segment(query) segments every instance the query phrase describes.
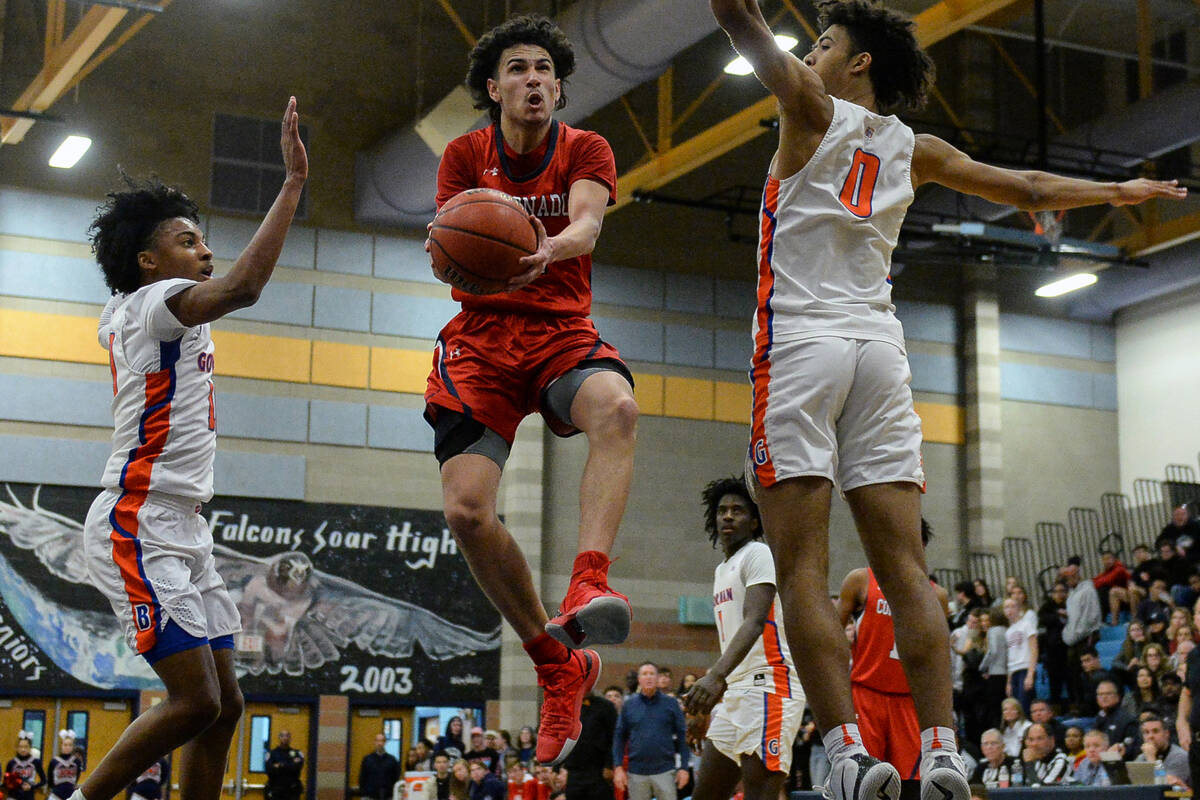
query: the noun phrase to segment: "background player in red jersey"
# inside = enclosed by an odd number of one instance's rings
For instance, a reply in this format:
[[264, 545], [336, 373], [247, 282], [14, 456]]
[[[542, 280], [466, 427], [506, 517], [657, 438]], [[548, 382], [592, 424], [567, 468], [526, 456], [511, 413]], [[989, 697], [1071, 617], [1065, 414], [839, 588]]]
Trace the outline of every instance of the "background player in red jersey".
[[[479, 187], [498, 189], [516, 197], [531, 214], [539, 234], [538, 251], [523, 259], [529, 270], [510, 284], [511, 291], [484, 297], [453, 291], [463, 310], [439, 333], [426, 395], [426, 416], [435, 430], [435, 454], [440, 462], [446, 519], [482, 589], [520, 637], [535, 664], [544, 695], [537, 741], [537, 762], [556, 764], [567, 756], [580, 734], [580, 705], [599, 675], [600, 657], [584, 645], [618, 643], [627, 637], [631, 616], [627, 598], [607, 587], [608, 558], [630, 490], [637, 411], [631, 376], [616, 350], [602, 340], [591, 321], [590, 255], [599, 234], [606, 205], [615, 201], [616, 171], [611, 149], [601, 136], [553, 120], [553, 111], [566, 103], [561, 84], [575, 66], [570, 42], [548, 18], [520, 15], [483, 35], [471, 54], [467, 82], [478, 107], [488, 109], [493, 124], [453, 140], [444, 152], [438, 175], [438, 207], [463, 190]], [[590, 451], [581, 482], [579, 552], [559, 615], [548, 621], [520, 547], [497, 518], [496, 499], [501, 473], [520, 421], [538, 411], [557, 435], [586, 434]]]
[[[855, 636], [852, 646], [851, 690], [863, 743], [869, 754], [894, 765], [903, 780], [918, 780], [921, 755], [920, 728], [910, 688], [901, 664], [896, 646], [891, 611], [870, 568], [859, 568], [848, 573], [842, 584], [837, 605], [842, 625], [855, 621]], [[942, 608], [948, 613], [948, 595], [944, 588], [935, 584], [934, 588]], [[928, 521], [921, 519], [922, 545], [926, 547], [932, 532]]]

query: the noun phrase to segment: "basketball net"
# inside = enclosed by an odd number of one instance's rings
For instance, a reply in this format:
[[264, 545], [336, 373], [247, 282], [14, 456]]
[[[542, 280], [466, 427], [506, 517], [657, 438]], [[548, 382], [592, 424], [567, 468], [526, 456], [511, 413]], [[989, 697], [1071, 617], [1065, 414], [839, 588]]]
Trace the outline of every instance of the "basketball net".
[[1034, 232], [1043, 237], [1053, 245], [1057, 244], [1061, 238], [1066, 211], [1045, 210], [1031, 213], [1034, 224]]

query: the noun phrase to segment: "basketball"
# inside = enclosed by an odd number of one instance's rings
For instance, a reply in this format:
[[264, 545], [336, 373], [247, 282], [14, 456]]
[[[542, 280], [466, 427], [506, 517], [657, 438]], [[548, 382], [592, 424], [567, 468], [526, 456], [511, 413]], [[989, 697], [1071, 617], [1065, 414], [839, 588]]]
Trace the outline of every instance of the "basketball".
[[526, 271], [527, 267], [519, 263], [519, 259], [537, 251], [537, 232], [529, 215], [518, 201], [504, 193], [493, 189], [477, 188], [461, 192], [445, 203], [434, 219], [429, 236], [432, 261], [435, 272], [454, 287], [471, 294], [484, 295], [503, 292], [511, 278]]

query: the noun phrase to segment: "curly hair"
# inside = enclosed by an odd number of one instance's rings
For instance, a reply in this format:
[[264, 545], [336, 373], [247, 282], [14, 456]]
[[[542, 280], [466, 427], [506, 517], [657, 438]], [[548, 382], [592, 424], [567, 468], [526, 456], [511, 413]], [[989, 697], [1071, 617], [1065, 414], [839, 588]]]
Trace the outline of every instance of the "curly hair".
[[198, 205], [179, 189], [165, 185], [155, 177], [140, 183], [123, 174], [128, 190], [107, 193], [107, 203], [97, 209], [97, 216], [88, 228], [93, 251], [104, 275], [105, 282], [113, 293], [131, 293], [139, 288], [141, 281], [138, 253], [151, 247], [159, 225], [166, 220], [182, 217], [199, 224]]
[[[488, 112], [493, 122], [500, 119], [500, 106], [488, 95], [487, 80], [496, 78], [501, 55], [505, 49], [518, 45], [536, 45], [548, 51], [554, 66], [555, 77], [564, 83], [575, 67], [575, 57], [572, 45], [560, 28], [549, 18], [535, 13], [514, 17], [494, 28], [479, 39], [470, 54], [466, 84], [475, 102], [474, 107]], [[565, 108], [567, 99], [565, 90], [560, 93], [555, 109]]]
[[912, 20], [899, 13], [867, 0], [819, 0], [819, 28], [825, 30], [832, 25], [840, 25], [848, 31], [855, 54], [865, 52], [871, 55], [869, 74], [880, 109], [887, 112], [898, 110], [916, 111], [923, 106], [934, 78], [934, 64], [917, 41]]
[[712, 481], [702, 490], [702, 503], [704, 507], [705, 530], [709, 535], [710, 542], [715, 550], [718, 540], [717, 507], [723, 496], [734, 495], [744, 500], [753, 518], [758, 524], [753, 538], [761, 538], [763, 531], [759, 509], [746, 487], [745, 478], [733, 476]]

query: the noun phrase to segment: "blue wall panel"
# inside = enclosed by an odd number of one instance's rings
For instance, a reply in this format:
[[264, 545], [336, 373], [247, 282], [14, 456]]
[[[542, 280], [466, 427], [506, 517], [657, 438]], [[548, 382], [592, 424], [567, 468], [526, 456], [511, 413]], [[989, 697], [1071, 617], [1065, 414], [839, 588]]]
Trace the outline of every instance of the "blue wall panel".
[[1091, 356], [1093, 360], [1109, 363], [1116, 363], [1116, 355], [1115, 326], [1092, 323], [1091, 327]]
[[216, 493], [222, 495], [287, 499], [304, 499], [306, 462], [302, 456], [252, 453], [219, 449], [216, 455], [214, 483]]
[[753, 341], [749, 330], [741, 331], [719, 329], [714, 332], [715, 336], [715, 347], [714, 366], [718, 368], [736, 370], [744, 372], [748, 370], [753, 352]]
[[[207, 219], [207, 243], [217, 258], [232, 261], [237, 259], [248, 244], [259, 227], [261, 220], [222, 217], [213, 215]], [[315, 229], [302, 227], [294, 224], [290, 228], [284, 243], [277, 265], [295, 268], [314, 269]]]
[[100, 482], [111, 446], [108, 440], [98, 441], [0, 435], [0, 453], [5, 454], [0, 460], [0, 481], [59, 484], [77, 486], [94, 486], [99, 493]]
[[448, 321], [459, 312], [461, 306], [455, 301], [433, 298], [425, 298], [377, 292], [372, 295], [372, 331], [376, 333], [433, 340]]
[[1117, 379], [1115, 374], [1092, 373], [1093, 391], [1093, 407], [1104, 410], [1118, 411]]
[[9, 250], [0, 250], [0, 294], [13, 296], [87, 303], [105, 304], [111, 295], [98, 266], [93, 259], [38, 254]]
[[5, 234], [77, 242], [87, 242], [89, 227], [98, 207], [101, 203], [99, 199], [85, 199], [46, 194], [5, 187], [0, 189], [0, 234]]
[[896, 314], [903, 326], [906, 339], [927, 341], [951, 344], [958, 344], [958, 325], [956, 308], [952, 306], [909, 301], [911, 302], [896, 303]]
[[276, 280], [268, 283], [255, 304], [228, 314], [230, 318], [295, 325], [307, 327], [312, 326], [313, 312], [313, 287], [308, 284], [284, 282]]
[[724, 279], [717, 279], [715, 283], [715, 307], [717, 315], [727, 318], [744, 320], [749, 328], [757, 306], [756, 283], [752, 280], [745, 281]]
[[375, 242], [374, 276], [384, 278], [413, 281], [436, 284], [441, 283], [433, 276], [430, 266], [430, 258], [423, 248], [423, 240], [402, 238], [376, 237]]
[[683, 325], [666, 325], [665, 330], [665, 363], [706, 368], [714, 366], [714, 344], [713, 331], [709, 329]]
[[367, 408], [366, 404], [312, 400], [309, 427], [309, 441], [315, 443], [354, 446], [362, 446], [366, 444], [367, 421]]
[[365, 332], [370, 331], [371, 307], [371, 292], [363, 290], [322, 286], [316, 286], [313, 326], [320, 328]]
[[929, 354], [909, 351], [908, 357], [912, 373], [911, 387], [913, 390], [951, 394], [958, 394], [960, 390], [960, 376], [958, 359], [950, 355]]
[[318, 270], [363, 275], [370, 275], [372, 271], [373, 257], [373, 241], [370, 235], [360, 233], [320, 229], [317, 238], [317, 253], [316, 264]]
[[660, 323], [595, 316], [594, 321], [603, 339], [617, 347], [624, 359], [660, 363], [664, 358], [663, 336], [663, 327]]
[[111, 382], [93, 381], [42, 376], [0, 374], [0, 419], [30, 422], [38, 422], [111, 428], [113, 423], [111, 412], [112, 393]]
[[616, 305], [642, 308], [659, 309], [663, 307], [664, 293], [664, 274], [659, 271], [637, 269], [598, 264], [593, 264], [592, 287], [595, 302]]
[[714, 283], [711, 277], [700, 275], [686, 275], [665, 273], [666, 305], [667, 310], [709, 315], [713, 313]]
[[307, 440], [308, 430], [308, 401], [304, 399], [223, 392], [218, 389], [216, 397], [217, 429], [219, 436], [302, 442]]
[[1093, 327], [1090, 323], [1016, 314], [1000, 314], [1000, 343], [1002, 349], [1041, 354], [1062, 356], [1083, 359], [1098, 359], [1093, 353]]
[[1001, 395], [1004, 399], [1090, 408], [1094, 407], [1093, 384], [1093, 373], [1050, 367], [1016, 363], [1001, 363]]
[[429, 452], [433, 452], [433, 431], [422, 417], [423, 409], [378, 405], [371, 405], [369, 409], [368, 446], [375, 448]]

